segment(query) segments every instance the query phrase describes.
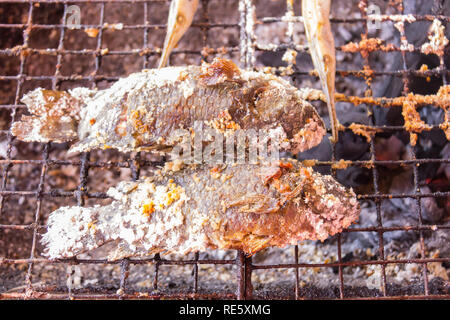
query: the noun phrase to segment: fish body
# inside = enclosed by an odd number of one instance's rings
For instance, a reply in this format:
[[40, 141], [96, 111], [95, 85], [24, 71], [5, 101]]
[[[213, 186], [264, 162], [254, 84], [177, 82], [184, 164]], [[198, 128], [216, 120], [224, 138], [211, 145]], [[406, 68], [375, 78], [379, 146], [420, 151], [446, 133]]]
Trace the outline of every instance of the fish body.
[[331, 0], [302, 0], [302, 12], [306, 34], [310, 48], [310, 51], [314, 66], [318, 73], [321, 82], [322, 88], [326, 96], [332, 131], [332, 138], [337, 143], [338, 137], [339, 124], [335, 109], [335, 79], [336, 67], [335, 46], [329, 17], [331, 5]]
[[[32, 116], [26, 116], [12, 125], [12, 134], [25, 141], [54, 142], [76, 141], [69, 151], [76, 152], [85, 152], [97, 148], [114, 148], [124, 152], [133, 151], [148, 151], [173, 148], [179, 129], [192, 129], [197, 120], [214, 130], [226, 129], [233, 131], [238, 129], [275, 130], [281, 131], [286, 143], [284, 149], [294, 153], [306, 150], [319, 144], [326, 131], [322, 120], [313, 107], [302, 99], [300, 91], [283, 79], [272, 75], [252, 71], [240, 70], [230, 60], [216, 59], [213, 63], [200, 66], [174, 67], [146, 70], [121, 79], [108, 89], [99, 91], [78, 88], [68, 92], [44, 90], [39, 88], [29, 93], [22, 99], [28, 106]], [[66, 128], [65, 134], [61, 136], [60, 127]]]
[[198, 6], [198, 0], [172, 0], [170, 7], [168, 20], [167, 27], [167, 31], [165, 39], [164, 46], [161, 58], [159, 64], [159, 68], [165, 67], [171, 52], [176, 46], [191, 24]]
[[107, 192], [114, 199], [110, 205], [89, 207], [63, 207], [51, 213], [48, 220], [48, 229], [42, 238], [46, 255], [52, 259], [71, 257], [83, 252], [92, 250], [106, 243], [115, 241], [117, 248], [109, 253], [109, 259], [113, 260], [132, 256], [137, 257], [160, 252], [178, 253], [183, 254], [210, 249], [238, 249], [250, 254], [271, 246], [283, 247], [304, 240], [324, 240], [348, 227], [359, 217], [359, 206], [353, 191], [343, 187], [330, 176], [323, 176], [291, 159], [269, 164], [245, 164], [216, 167], [208, 166], [192, 166], [176, 172], [167, 172], [133, 182], [122, 182]]

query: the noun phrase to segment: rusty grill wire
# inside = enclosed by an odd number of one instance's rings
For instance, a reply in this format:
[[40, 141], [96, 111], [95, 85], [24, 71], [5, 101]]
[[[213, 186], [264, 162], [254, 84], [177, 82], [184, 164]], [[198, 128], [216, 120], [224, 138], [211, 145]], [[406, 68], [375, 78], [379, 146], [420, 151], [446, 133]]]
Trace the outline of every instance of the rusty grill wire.
[[[141, 168], [156, 164], [143, 159], [139, 153], [126, 161], [113, 162], [90, 161], [90, 153], [81, 154], [79, 161], [49, 159], [50, 142], [44, 146], [42, 160], [14, 160], [11, 155], [13, 138], [8, 130], [3, 130], [8, 142], [6, 159], [0, 161], [3, 168], [1, 180], [0, 203], [0, 215], [4, 215], [4, 203], [6, 198], [13, 195], [36, 197], [37, 203], [33, 223], [25, 225], [0, 225], [0, 232], [7, 229], [15, 231], [29, 230], [33, 232], [30, 258], [22, 259], [0, 258], [0, 265], [28, 264], [24, 291], [0, 293], [0, 299], [20, 298], [101, 299], [117, 299], [202, 298], [249, 299], [253, 297], [251, 275], [253, 270], [290, 268], [295, 270], [295, 299], [301, 298], [298, 269], [338, 267], [339, 287], [338, 298], [403, 299], [413, 299], [450, 298], [450, 294], [444, 295], [430, 294], [427, 263], [436, 262], [450, 262], [450, 258], [426, 258], [423, 232], [427, 231], [448, 230], [449, 226], [441, 225], [433, 226], [422, 223], [421, 199], [425, 197], [448, 197], [450, 192], [420, 193], [418, 166], [429, 163], [450, 163], [450, 159], [416, 159], [416, 152], [414, 147], [412, 160], [383, 161], [374, 159], [374, 138], [370, 143], [371, 161], [353, 161], [349, 165], [358, 166], [372, 165], [374, 193], [358, 195], [359, 200], [373, 200], [376, 205], [378, 226], [372, 227], [356, 227], [343, 232], [377, 232], [379, 242], [377, 260], [343, 262], [340, 235], [337, 236], [337, 263], [300, 263], [298, 246], [294, 246], [294, 264], [254, 264], [251, 257], [246, 257], [243, 252], [236, 251], [236, 259], [200, 259], [198, 253], [190, 260], [167, 260], [158, 255], [144, 259], [125, 259], [113, 262], [101, 259], [63, 259], [55, 261], [36, 257], [36, 247], [38, 236], [45, 228], [40, 219], [43, 198], [64, 197], [74, 197], [78, 205], [83, 206], [86, 198], [107, 198], [105, 193], [89, 191], [87, 183], [90, 168], [129, 168], [133, 180], [139, 179]], [[59, 89], [62, 81], [87, 80], [94, 89], [101, 80], [114, 81], [119, 78], [97, 74], [104, 55], [142, 55], [142, 68], [150, 68], [149, 57], [160, 56], [160, 50], [148, 44], [148, 35], [153, 29], [166, 28], [164, 24], [148, 24], [149, 3], [170, 0], [120, 0], [113, 3], [143, 4], [143, 23], [123, 25], [123, 29], [143, 30], [143, 46], [139, 49], [110, 51], [106, 53], [102, 51], [102, 33], [104, 29], [106, 0], [81, 0], [77, 1], [51, 0], [44, 3], [64, 4], [64, 13], [60, 24], [52, 25], [32, 23], [33, 11], [40, 1], [7, 1], [11, 3], [24, 3], [28, 5], [28, 16], [26, 24], [0, 24], [0, 28], [20, 29], [23, 33], [23, 45], [13, 48], [0, 49], [0, 56], [20, 55], [19, 73], [15, 75], [0, 75], [0, 80], [17, 81], [14, 104], [0, 105], [1, 109], [10, 110], [12, 120], [17, 120], [17, 111], [25, 106], [19, 103], [22, 87], [25, 80], [51, 80], [53, 90]], [[51, 290], [36, 290], [32, 285], [32, 273], [34, 265], [54, 263], [71, 265], [94, 264], [120, 264], [120, 276], [117, 293], [98, 292], [74, 293], [68, 285], [66, 293], [56, 293]], [[252, 27], [255, 22], [267, 24], [286, 20], [290, 29], [303, 22], [301, 17], [295, 16], [293, 1], [287, 1], [287, 13], [285, 17], [265, 17], [255, 21], [252, 14], [252, 2], [248, 0], [239, 0], [240, 22], [231, 24], [223, 23], [213, 24], [209, 22], [208, 4], [211, 0], [202, 0], [200, 10], [201, 22], [193, 24], [192, 28], [198, 28], [202, 31], [204, 47], [206, 47], [208, 32], [211, 28], [233, 29], [240, 34], [241, 45], [237, 47], [220, 48], [225, 51], [240, 53], [241, 67], [254, 67], [254, 52], [268, 50], [257, 44]], [[98, 24], [81, 25], [81, 29], [95, 28], [99, 30], [96, 49], [64, 50], [64, 37], [67, 27], [64, 23], [69, 5], [86, 2], [100, 4]], [[389, 264], [413, 264], [421, 264], [423, 276], [423, 293], [416, 295], [388, 296], [385, 267]], [[343, 268], [378, 264], [381, 268], [381, 295], [369, 296], [346, 296]], [[206, 293], [199, 290], [198, 268], [199, 264], [226, 265], [236, 265], [237, 292], [233, 293]], [[415, 192], [411, 194], [384, 194], [380, 192], [378, 166], [387, 164], [408, 165], [413, 167]], [[421, 259], [386, 259], [383, 240], [383, 233], [401, 230], [419, 232]], [[381, 200], [394, 198], [415, 198], [419, 224], [414, 226], [384, 227], [381, 214]], [[190, 293], [166, 293], [158, 291], [158, 270], [161, 265], [193, 265], [194, 288]], [[57, 165], [78, 165], [80, 182], [76, 191], [70, 192], [59, 190], [43, 191], [48, 168]], [[41, 167], [39, 183], [35, 191], [7, 191], [8, 174], [12, 167], [29, 164]], [[407, 76], [441, 76], [446, 86], [450, 73], [441, 56], [439, 69], [424, 71], [411, 70], [406, 67], [405, 50], [394, 46], [390, 51], [400, 51], [403, 58], [403, 70], [393, 71], [374, 71], [373, 76], [392, 75], [403, 79], [405, 95], [409, 92]], [[132, 264], [154, 264], [153, 291], [145, 294], [129, 291], [126, 284]], [[87, 76], [72, 75], [63, 77], [61, 70], [63, 56], [69, 54], [95, 56], [95, 71]], [[32, 54], [57, 56], [55, 75], [47, 76], [32, 76], [25, 74], [24, 68], [27, 57]], [[35, 49], [28, 46], [31, 29], [58, 29], [60, 33], [58, 48]], [[358, 3], [361, 10], [361, 18], [335, 18], [330, 21], [334, 24], [345, 23], [360, 24], [363, 35], [368, 36], [366, 9], [368, 5], [368, 0], [362, 0]], [[291, 33], [289, 42], [279, 45], [271, 50], [293, 49], [299, 52], [309, 50], [306, 46], [295, 44]], [[447, 27], [450, 17], [442, 15], [413, 15], [417, 21], [432, 21], [437, 18]], [[361, 76], [365, 74], [363, 70], [337, 70], [337, 76]], [[402, 131], [404, 126], [374, 126], [372, 121], [371, 127], [383, 132]], [[206, 60], [205, 52], [198, 50], [175, 50], [172, 55], [183, 54], [199, 55]], [[291, 63], [293, 77], [311, 76], [310, 70], [300, 70]], [[316, 166], [329, 166], [336, 163], [334, 144], [332, 161], [317, 161]], [[369, 56], [364, 59], [364, 66], [369, 68]], [[394, 21], [387, 14], [381, 21]], [[209, 54], [216, 54], [220, 49], [211, 48]], [[72, 276], [69, 268], [67, 275], [70, 282]], [[366, 93], [372, 91], [369, 83]], [[415, 47], [414, 52], [420, 52], [420, 48]]]

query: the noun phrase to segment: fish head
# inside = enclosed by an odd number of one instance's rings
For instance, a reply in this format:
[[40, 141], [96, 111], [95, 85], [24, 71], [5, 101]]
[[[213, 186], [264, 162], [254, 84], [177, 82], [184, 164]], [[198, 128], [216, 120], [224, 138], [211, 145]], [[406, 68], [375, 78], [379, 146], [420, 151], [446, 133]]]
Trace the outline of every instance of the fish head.
[[281, 159], [270, 163], [259, 164], [256, 171], [262, 184], [267, 187], [262, 193], [249, 195], [236, 201], [229, 208], [227, 214], [234, 215], [231, 223], [225, 223], [225, 237], [245, 244], [243, 250], [250, 254], [269, 246], [277, 246], [282, 247], [289, 244], [294, 245], [303, 240], [318, 240], [323, 241], [329, 237], [343, 231], [359, 218], [360, 208], [355, 194], [351, 189], [347, 189], [331, 177], [318, 174], [311, 167], [307, 167], [292, 159]]

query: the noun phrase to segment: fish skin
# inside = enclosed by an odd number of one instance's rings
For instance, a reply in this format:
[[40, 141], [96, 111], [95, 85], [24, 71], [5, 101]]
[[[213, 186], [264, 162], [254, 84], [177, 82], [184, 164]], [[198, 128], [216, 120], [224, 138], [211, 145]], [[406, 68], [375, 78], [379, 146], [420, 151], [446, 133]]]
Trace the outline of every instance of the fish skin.
[[[239, 70], [230, 60], [216, 59], [213, 63], [200, 66], [174, 67], [145, 70], [118, 81], [109, 89], [98, 91], [88, 91], [89, 98], [81, 109], [76, 134], [78, 141], [71, 147], [70, 152], [86, 152], [96, 148], [115, 148], [122, 152], [141, 151], [167, 150], [174, 146], [177, 130], [181, 128], [193, 128], [195, 121], [202, 121], [216, 129], [211, 122], [225, 121], [233, 129], [282, 129], [291, 143], [284, 150], [295, 153], [309, 149], [320, 143], [326, 131], [322, 120], [313, 107], [302, 99], [300, 91], [286, 81], [276, 76], [253, 71]], [[28, 128], [23, 123], [26, 119], [13, 123], [12, 134], [22, 140], [31, 141], [51, 141], [57, 133], [46, 129], [44, 137], [19, 129]], [[43, 103], [32, 99], [41, 89], [36, 89], [22, 99], [28, 106], [31, 113], [33, 105]], [[46, 114], [37, 116], [44, 120], [51, 119], [54, 123], [65, 117], [59, 116], [54, 118]], [[80, 101], [84, 101], [73, 92], [72, 97]], [[57, 109], [58, 103], [51, 106]]]
[[51, 213], [47, 222], [48, 228], [41, 240], [45, 248], [44, 254], [52, 259], [71, 257], [97, 248], [112, 241], [118, 246], [109, 253], [108, 259], [113, 260], [129, 257], [138, 257], [161, 252], [183, 254], [210, 249], [237, 249], [252, 254], [267, 247], [293, 245], [303, 240], [324, 240], [348, 227], [358, 219], [360, 209], [353, 190], [344, 188], [330, 176], [323, 176], [291, 159], [276, 163], [255, 165], [243, 164], [218, 167], [206, 166], [192, 166], [176, 172], [166, 172], [134, 182], [120, 182], [116, 187], [108, 189], [108, 195], [115, 199], [107, 206], [81, 207], [62, 207]]
[[166, 67], [171, 51], [175, 48], [179, 41], [185, 33], [189, 28], [193, 20], [196, 11], [198, 6], [198, 0], [172, 0], [170, 7], [167, 26], [167, 31], [165, 39], [163, 51], [161, 57], [158, 68]]
[[335, 45], [329, 17], [331, 5], [331, 0], [302, 0], [302, 12], [307, 39], [310, 47], [310, 52], [314, 66], [318, 73], [321, 82], [322, 88], [326, 96], [332, 131], [332, 141], [338, 142], [339, 122], [336, 114], [335, 105], [335, 84], [336, 62]]

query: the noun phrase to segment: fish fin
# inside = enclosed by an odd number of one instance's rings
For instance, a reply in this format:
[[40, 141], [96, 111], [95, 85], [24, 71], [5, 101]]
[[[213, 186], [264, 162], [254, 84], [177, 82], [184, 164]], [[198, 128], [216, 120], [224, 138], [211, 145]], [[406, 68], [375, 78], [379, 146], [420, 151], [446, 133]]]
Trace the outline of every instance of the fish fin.
[[331, 4], [331, 0], [302, 0], [302, 14], [307, 38], [310, 49], [310, 53], [314, 66], [318, 73], [322, 87], [326, 97], [328, 110], [330, 118], [332, 133], [332, 141], [337, 142], [338, 138], [338, 134], [340, 127], [336, 114], [335, 107], [335, 75], [336, 63], [334, 39], [329, 18]]
[[268, 166], [265, 166], [261, 167], [259, 174], [265, 186], [266, 185], [272, 180], [279, 179], [283, 174], [286, 169], [292, 169], [293, 166], [291, 162], [285, 161], [277, 161]]
[[260, 235], [249, 234], [245, 239], [243, 246], [243, 250], [246, 254], [248, 258], [249, 257], [253, 255], [254, 253], [258, 252], [266, 247], [273, 237], [272, 236]]

